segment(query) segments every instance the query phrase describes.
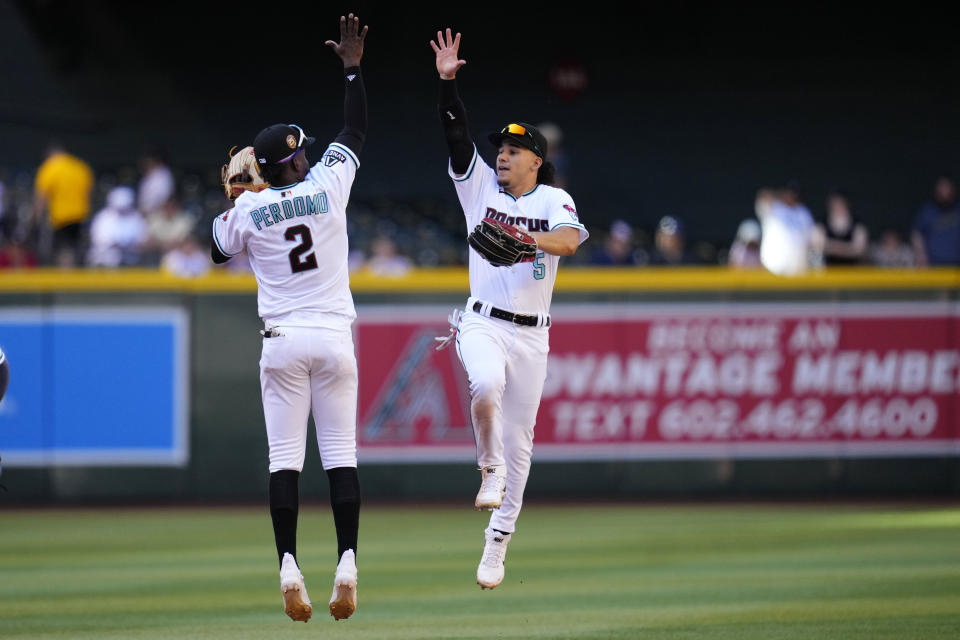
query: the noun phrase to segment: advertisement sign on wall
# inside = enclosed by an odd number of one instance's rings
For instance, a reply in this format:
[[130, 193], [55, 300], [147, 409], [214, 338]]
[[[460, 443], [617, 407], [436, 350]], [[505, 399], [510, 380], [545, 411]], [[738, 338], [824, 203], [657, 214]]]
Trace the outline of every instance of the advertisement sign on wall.
[[[960, 454], [960, 313], [955, 303], [710, 304], [554, 306], [548, 371], [535, 432], [535, 459], [543, 460], [937, 456]], [[356, 328], [360, 375], [360, 458], [370, 461], [420, 461], [473, 460], [474, 450], [465, 376], [454, 349], [435, 351], [433, 337], [446, 333], [444, 308], [401, 314], [378, 308], [361, 308]]]
[[0, 407], [0, 455], [5, 466], [99, 466], [138, 465], [184, 466], [188, 459], [189, 390], [188, 319], [184, 310], [174, 307], [104, 307], [22, 308], [0, 310], [0, 343], [10, 363], [11, 381]]

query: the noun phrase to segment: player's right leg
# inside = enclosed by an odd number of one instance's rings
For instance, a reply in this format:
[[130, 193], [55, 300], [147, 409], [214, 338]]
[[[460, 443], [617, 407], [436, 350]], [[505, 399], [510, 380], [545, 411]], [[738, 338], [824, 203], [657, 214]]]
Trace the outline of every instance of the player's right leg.
[[296, 329], [284, 329], [282, 336], [264, 338], [260, 364], [261, 391], [269, 450], [270, 489], [269, 499], [277, 552], [281, 568], [281, 589], [285, 612], [294, 620], [306, 622], [312, 614], [312, 609], [296, 559], [296, 538], [299, 503], [299, 476], [303, 466], [305, 455], [307, 421], [310, 409], [310, 392], [308, 368], [305, 360], [302, 338]]
[[495, 324], [502, 321], [487, 318], [468, 311], [461, 319], [457, 337], [457, 352], [468, 376], [471, 399], [471, 415], [477, 447], [477, 461], [481, 476], [481, 486], [475, 499], [475, 509], [495, 509], [500, 507], [505, 489], [506, 475], [502, 434], [502, 402], [505, 386], [506, 353], [505, 342], [509, 337], [510, 326], [499, 327]]
[[311, 386], [313, 412], [320, 455], [329, 480], [331, 506], [337, 538], [337, 556], [338, 560], [329, 608], [331, 614], [337, 621], [351, 616], [357, 608], [357, 588], [358, 576], [356, 559], [361, 498], [357, 466], [356, 419], [358, 374], [351, 332], [317, 328], [312, 331], [312, 363]]

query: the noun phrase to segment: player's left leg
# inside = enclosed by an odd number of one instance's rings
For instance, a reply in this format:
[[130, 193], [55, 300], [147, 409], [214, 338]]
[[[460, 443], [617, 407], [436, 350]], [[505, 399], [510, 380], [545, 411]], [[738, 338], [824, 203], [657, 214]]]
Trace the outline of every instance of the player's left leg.
[[504, 560], [507, 546], [512, 537], [521, 508], [526, 484], [529, 476], [533, 448], [534, 428], [547, 370], [548, 337], [546, 329], [526, 329], [519, 332], [507, 366], [507, 383], [503, 398], [503, 438], [506, 469], [506, 490], [501, 507], [492, 513], [488, 527], [485, 532], [486, 544], [477, 575], [478, 583], [484, 588], [492, 588], [498, 585], [504, 577]]
[[357, 609], [357, 579], [356, 556], [361, 498], [357, 464], [356, 430], [358, 374], [351, 331], [336, 331], [325, 329], [315, 329], [312, 353], [314, 366], [311, 376], [312, 403], [319, 450], [329, 480], [331, 505], [336, 530], [338, 563], [329, 607], [331, 615], [338, 620], [347, 618]]

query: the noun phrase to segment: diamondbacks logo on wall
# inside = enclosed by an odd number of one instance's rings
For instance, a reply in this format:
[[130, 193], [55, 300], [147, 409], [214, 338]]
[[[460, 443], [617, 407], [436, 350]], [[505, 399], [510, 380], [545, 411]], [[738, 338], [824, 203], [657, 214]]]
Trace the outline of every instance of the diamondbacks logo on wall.
[[292, 134], [288, 134], [285, 140], [287, 146], [291, 149], [295, 149], [297, 145], [297, 140]]
[[568, 212], [573, 220], [579, 221], [578, 219], [578, 215], [575, 209], [571, 206], [567, 204], [563, 204], [563, 208], [568, 211]]
[[346, 156], [340, 152], [330, 149], [324, 156], [324, 166], [330, 167], [338, 163], [342, 162], [346, 162]]
[[392, 443], [468, 444], [473, 442], [469, 411], [468, 385], [454, 350], [439, 352], [434, 348], [437, 329], [412, 325], [408, 327], [373, 324], [360, 327], [357, 340], [359, 360], [363, 369], [359, 407], [360, 421], [358, 436], [361, 445]]

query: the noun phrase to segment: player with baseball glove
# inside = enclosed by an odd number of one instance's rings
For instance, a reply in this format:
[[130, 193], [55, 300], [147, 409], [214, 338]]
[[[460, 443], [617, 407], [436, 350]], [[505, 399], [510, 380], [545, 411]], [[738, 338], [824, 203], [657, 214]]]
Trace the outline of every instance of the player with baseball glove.
[[[367, 29], [353, 13], [340, 17], [340, 41], [325, 41], [343, 63], [344, 126], [315, 163], [308, 161], [308, 147], [317, 141], [296, 124], [277, 123], [263, 128], [250, 146], [231, 157], [222, 174], [225, 193], [235, 204], [213, 220], [211, 257], [219, 265], [246, 251], [258, 286], [258, 314], [265, 323], [259, 364], [261, 392], [268, 447], [269, 499], [284, 611], [292, 620], [307, 622], [314, 614], [297, 555], [300, 477], [308, 445], [308, 420], [312, 413], [322, 465], [328, 477], [338, 560], [328, 609], [335, 620], [348, 619], [357, 609], [358, 570], [356, 561], [361, 497], [357, 461], [356, 422], [358, 379], [352, 328], [356, 313], [348, 279], [347, 207], [367, 132], [367, 98], [360, 66]], [[285, 186], [267, 190], [268, 183]]]
[[547, 158], [547, 141], [534, 125], [514, 121], [487, 136], [497, 150], [495, 166], [489, 166], [479, 155], [468, 128], [466, 110], [458, 94], [455, 76], [465, 62], [457, 57], [461, 37], [447, 29], [432, 43], [440, 80], [438, 108], [449, 152], [449, 169], [468, 227], [470, 296], [462, 313], [456, 309], [449, 319], [454, 333], [438, 340], [442, 346], [456, 340], [458, 354], [469, 379], [472, 422], [476, 438], [481, 485], [473, 504], [479, 510], [493, 510], [485, 532], [485, 548], [475, 576], [483, 589], [494, 589], [504, 579], [504, 558], [518, 518], [531, 463], [535, 421], [546, 376], [551, 297], [561, 255], [572, 255], [589, 234], [578, 217], [572, 198], [563, 190], [552, 186], [554, 170]]
[[264, 179], [256, 161], [254, 146], [247, 146], [235, 153], [236, 145], [228, 152], [229, 161], [222, 166], [221, 171], [222, 186], [228, 199], [232, 201], [245, 191], [259, 192], [270, 186]]
[[524, 262], [534, 262], [537, 252], [537, 242], [533, 237], [523, 231], [498, 220], [489, 218], [483, 218], [468, 236], [468, 244], [493, 266], [508, 267]]

